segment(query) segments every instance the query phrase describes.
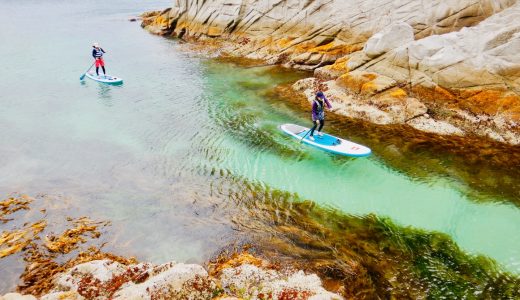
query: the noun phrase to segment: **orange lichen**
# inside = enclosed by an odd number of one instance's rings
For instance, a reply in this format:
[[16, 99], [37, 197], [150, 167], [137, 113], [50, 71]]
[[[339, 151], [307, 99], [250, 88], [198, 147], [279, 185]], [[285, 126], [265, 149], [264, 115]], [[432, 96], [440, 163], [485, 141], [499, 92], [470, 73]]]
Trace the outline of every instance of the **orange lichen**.
[[375, 92], [376, 86], [373, 81], [370, 81], [363, 84], [362, 83], [361, 89], [361, 93], [367, 93], [367, 94]]
[[209, 36], [214, 37], [216, 37], [222, 35], [223, 31], [224, 30], [220, 27], [212, 26], [211, 25], [208, 29], [206, 34]]
[[520, 106], [519, 96], [504, 96], [504, 92], [499, 90], [483, 90], [471, 97], [467, 98], [464, 102], [464, 106], [469, 109], [477, 113], [484, 113], [490, 115], [492, 115], [502, 111], [504, 111], [515, 108]]
[[158, 26], [165, 26], [169, 25], [169, 23], [167, 19], [161, 15], [157, 15], [159, 16], [155, 17], [152, 24]]
[[396, 88], [390, 92], [390, 96], [392, 97], [401, 99], [406, 97], [407, 95], [406, 91], [400, 88]]
[[338, 44], [334, 42], [332, 42], [321, 46], [309, 48], [307, 52], [314, 53], [326, 54], [338, 57], [339, 56], [343, 56], [360, 50], [363, 48], [359, 45], [352, 45]]
[[421, 85], [416, 85], [412, 87], [412, 91], [417, 98], [420, 99], [431, 102], [444, 103], [455, 103], [457, 99], [456, 95], [450, 91], [442, 87], [438, 86], [432, 87], [434, 88], [425, 87]]
[[349, 71], [347, 65], [349, 58], [347, 57], [343, 57], [338, 59], [332, 64], [324, 67], [325, 69], [333, 71], [343, 72], [345, 73]]
[[241, 265], [246, 264], [254, 265], [258, 267], [264, 266], [267, 263], [262, 260], [244, 251], [241, 252], [235, 252], [230, 255], [226, 253], [222, 253], [216, 258], [208, 263], [209, 274], [214, 276], [218, 274], [223, 270], [227, 268], [232, 268], [237, 267]]
[[284, 48], [290, 45], [290, 43], [295, 39], [291, 38], [282, 38], [278, 40], [276, 44], [277, 44], [278, 47], [283, 48]]
[[270, 35], [269, 37], [267, 37], [260, 42], [260, 45], [265, 47], [266, 46], [271, 45], [273, 43], [273, 39]]
[[371, 81], [377, 78], [377, 75], [373, 73], [365, 73], [367, 74], [363, 74], [362, 77], [367, 79], [367, 80]]
[[377, 78], [377, 74], [369, 73], [363, 74], [360, 76], [354, 76], [350, 73], [346, 73], [339, 77], [336, 82], [341, 86], [346, 88], [356, 93], [360, 93], [369, 94], [374, 92], [376, 88], [376, 84], [372, 81]]

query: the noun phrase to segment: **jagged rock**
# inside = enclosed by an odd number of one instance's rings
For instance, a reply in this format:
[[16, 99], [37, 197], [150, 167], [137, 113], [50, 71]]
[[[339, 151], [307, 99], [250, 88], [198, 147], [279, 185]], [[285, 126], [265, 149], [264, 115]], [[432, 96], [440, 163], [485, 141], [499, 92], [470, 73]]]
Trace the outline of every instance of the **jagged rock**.
[[381, 31], [371, 36], [365, 44], [363, 51], [368, 57], [372, 58], [376, 57], [380, 55], [414, 40], [414, 35], [413, 28], [405, 22], [398, 22], [387, 27]]
[[[304, 70], [314, 70], [314, 77], [321, 80], [336, 81], [329, 93], [338, 95], [338, 112], [380, 124], [406, 122], [416, 117], [426, 108], [441, 106], [454, 111], [462, 111], [479, 117], [490, 116], [489, 127], [482, 129], [482, 122], [440, 115], [434, 116], [429, 122], [419, 119], [412, 122], [415, 128], [431, 131], [432, 122], [443, 122], [437, 132], [455, 133], [470, 132], [513, 144], [520, 143], [520, 109], [520, 36], [520, 2], [513, 0], [435, 0], [428, 2], [413, 0], [388, 1], [298, 0], [257, 1], [245, 0], [210, 0], [201, 2], [192, 0], [173, 0], [173, 8], [143, 16], [142, 26], [155, 33], [166, 35], [185, 35], [191, 40], [217, 46], [218, 52], [256, 59]], [[300, 81], [293, 87], [309, 97], [317, 87], [314, 80]], [[402, 90], [406, 96], [393, 97], [388, 91]], [[447, 128], [444, 123], [450, 123], [453, 128]], [[313, 87], [304, 87], [312, 82]]]
[[[301, 1], [297, 0], [261, 1], [239, 0], [214, 0], [199, 2], [191, 0], [174, 0], [172, 9], [155, 16], [156, 21], [150, 22], [143, 15], [143, 26], [155, 33], [177, 35], [183, 30], [193, 37], [219, 37], [242, 43], [236, 49], [244, 56], [244, 47], [264, 58], [274, 53], [288, 55], [307, 65], [316, 65], [317, 59], [323, 62], [332, 61], [346, 54], [360, 50], [369, 37], [393, 24], [400, 30], [405, 30], [402, 22], [407, 22], [413, 29], [413, 34], [417, 37], [421, 37], [455, 31], [465, 26], [470, 26], [501, 10], [514, 4], [515, 0], [485, 0], [473, 1], [469, 0], [447, 1], [435, 0], [427, 3], [415, 0], [387, 1], [369, 1], [319, 0]], [[299, 56], [305, 52], [315, 54], [308, 62]], [[387, 41], [382, 44], [389, 46], [395, 42]], [[242, 42], [245, 34], [248, 42]]]

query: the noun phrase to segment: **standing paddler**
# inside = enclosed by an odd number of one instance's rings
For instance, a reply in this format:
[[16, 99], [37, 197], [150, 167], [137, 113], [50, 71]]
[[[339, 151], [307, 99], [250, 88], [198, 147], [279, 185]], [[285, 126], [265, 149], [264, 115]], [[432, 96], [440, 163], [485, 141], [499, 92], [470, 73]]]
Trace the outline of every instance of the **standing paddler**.
[[98, 77], [99, 75], [99, 67], [101, 66], [104, 75], [106, 75], [105, 64], [103, 58], [103, 54], [106, 53], [99, 45], [97, 42], [93, 44], [92, 56], [93, 56], [95, 60], [96, 73]]
[[309, 139], [314, 141], [314, 132], [317, 127], [318, 129], [318, 135], [320, 138], [323, 134], [321, 132], [324, 125], [325, 119], [325, 104], [330, 111], [332, 108], [331, 104], [325, 96], [323, 92], [319, 91], [316, 95], [312, 105], [312, 120], [314, 124], [311, 129]]

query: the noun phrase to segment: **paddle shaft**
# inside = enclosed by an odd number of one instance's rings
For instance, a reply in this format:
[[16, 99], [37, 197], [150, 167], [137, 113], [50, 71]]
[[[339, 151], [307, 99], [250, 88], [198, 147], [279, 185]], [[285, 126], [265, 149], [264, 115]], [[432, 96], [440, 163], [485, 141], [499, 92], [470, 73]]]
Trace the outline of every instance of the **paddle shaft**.
[[305, 135], [300, 139], [300, 143], [302, 143], [305, 138], [311, 131], [311, 129], [309, 129]]
[[92, 64], [80, 77], [80, 80], [83, 80], [87, 72], [94, 66], [95, 62], [93, 63]]

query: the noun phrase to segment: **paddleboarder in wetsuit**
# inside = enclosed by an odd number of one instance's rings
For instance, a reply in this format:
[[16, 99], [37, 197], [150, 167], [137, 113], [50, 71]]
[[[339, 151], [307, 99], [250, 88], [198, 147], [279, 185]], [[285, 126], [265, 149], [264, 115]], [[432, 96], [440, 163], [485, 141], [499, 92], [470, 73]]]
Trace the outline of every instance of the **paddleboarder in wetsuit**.
[[318, 135], [320, 138], [323, 134], [321, 132], [324, 125], [325, 117], [325, 104], [330, 111], [332, 107], [328, 100], [325, 96], [323, 92], [318, 91], [312, 105], [312, 121], [314, 122], [314, 126], [311, 129], [309, 139], [314, 141], [314, 130], [318, 127]]
[[105, 64], [104, 65], [103, 55], [105, 52], [99, 45], [98, 43], [94, 43], [93, 46], [92, 55], [95, 59], [96, 74], [99, 76], [99, 67], [101, 66], [104, 75], [106, 75]]

